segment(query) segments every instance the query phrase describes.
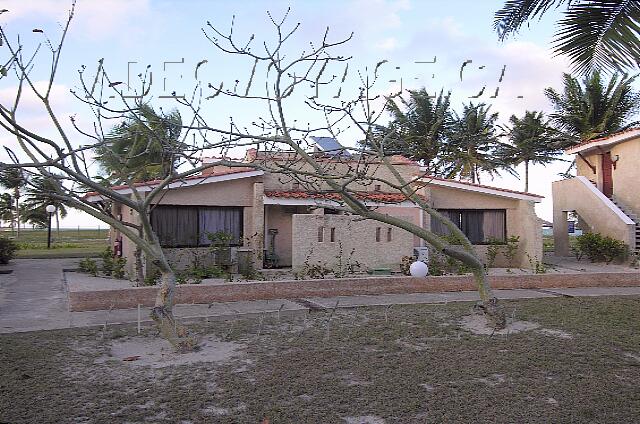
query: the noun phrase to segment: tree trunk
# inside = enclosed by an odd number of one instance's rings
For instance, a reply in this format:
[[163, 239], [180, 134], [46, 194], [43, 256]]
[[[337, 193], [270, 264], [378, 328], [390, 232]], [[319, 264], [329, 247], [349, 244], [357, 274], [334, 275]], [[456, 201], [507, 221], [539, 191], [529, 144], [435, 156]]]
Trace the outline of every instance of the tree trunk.
[[60, 239], [60, 235], [59, 218], [59, 212], [56, 208], [56, 236], [58, 243]]
[[197, 346], [197, 341], [195, 337], [189, 335], [186, 327], [178, 323], [175, 319], [172, 312], [176, 286], [176, 276], [169, 266], [160, 249], [162, 259], [154, 261], [156, 266], [160, 269], [161, 273], [160, 288], [157, 294], [155, 305], [151, 312], [151, 317], [156, 323], [163, 337], [168, 340], [178, 353], [183, 353], [193, 351]]
[[525, 187], [524, 191], [527, 192], [528, 192], [529, 186], [529, 161], [526, 160], [524, 163], [525, 163]]
[[139, 286], [144, 280], [144, 275], [142, 263], [142, 250], [138, 247], [137, 246], [134, 252], [135, 264], [134, 264], [136, 276], [136, 280]]
[[485, 314], [485, 315], [494, 328], [499, 330], [506, 328], [506, 317], [504, 309], [498, 302], [497, 298], [493, 294], [487, 280], [487, 274], [483, 268], [474, 268], [473, 271], [474, 278], [478, 287], [478, 292], [482, 302], [478, 306]]
[[20, 221], [19, 200], [19, 189], [16, 187], [14, 190], [15, 203], [16, 211], [16, 238], [19, 238], [20, 234]]

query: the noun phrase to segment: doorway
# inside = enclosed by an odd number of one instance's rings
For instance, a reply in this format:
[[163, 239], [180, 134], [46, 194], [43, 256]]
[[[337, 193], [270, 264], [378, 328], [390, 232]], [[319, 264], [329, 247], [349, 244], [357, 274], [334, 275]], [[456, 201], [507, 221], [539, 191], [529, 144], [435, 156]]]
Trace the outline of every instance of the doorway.
[[607, 152], [602, 155], [602, 190], [603, 194], [609, 198], [613, 195], [613, 175], [612, 177], [613, 169], [613, 162], [611, 158], [611, 152]]

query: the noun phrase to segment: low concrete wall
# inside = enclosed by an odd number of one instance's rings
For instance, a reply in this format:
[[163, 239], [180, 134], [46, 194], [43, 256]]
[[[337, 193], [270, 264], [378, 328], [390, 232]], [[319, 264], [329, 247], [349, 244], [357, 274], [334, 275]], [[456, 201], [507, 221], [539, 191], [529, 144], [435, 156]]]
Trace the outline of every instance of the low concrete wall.
[[629, 245], [631, 249], [635, 249], [635, 223], [627, 216], [588, 180], [583, 175], [570, 179], [552, 182], [553, 203], [554, 215], [553, 214], [555, 252], [555, 256], [569, 256], [569, 242], [567, 230], [567, 221], [566, 212], [571, 211], [576, 211], [589, 227], [589, 231], [618, 239]]
[[[274, 299], [285, 299], [402, 293], [437, 292], [475, 290], [476, 286], [471, 276], [444, 276], [423, 278], [401, 277], [377, 277], [350, 279], [304, 280], [236, 283], [213, 285], [179, 285], [176, 292], [176, 304], [206, 303]], [[577, 273], [575, 274], [547, 274], [508, 276], [490, 276], [489, 280], [493, 289], [591, 287], [640, 286], [640, 273]], [[135, 308], [139, 304], [146, 306], [153, 306], [158, 287], [137, 287], [136, 288], [69, 292], [70, 311], [78, 311]]]

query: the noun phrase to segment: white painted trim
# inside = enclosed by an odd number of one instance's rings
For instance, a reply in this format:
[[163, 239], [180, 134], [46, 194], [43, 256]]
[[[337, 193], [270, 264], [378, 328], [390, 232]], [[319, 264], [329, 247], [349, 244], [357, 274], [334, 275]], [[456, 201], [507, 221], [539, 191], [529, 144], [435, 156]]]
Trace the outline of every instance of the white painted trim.
[[[267, 205], [299, 206], [320, 206], [324, 207], [341, 206], [341, 203], [333, 200], [317, 199], [298, 199], [294, 198], [272, 197], [265, 195], [264, 198], [264, 204]], [[394, 207], [415, 208], [419, 207], [410, 201], [405, 201], [398, 203], [392, 203], [376, 202], [364, 201], [365, 205], [376, 207]]]
[[590, 191], [597, 197], [611, 210], [622, 220], [624, 224], [629, 225], [636, 225], [636, 223], [630, 218], [616, 205], [599, 190], [592, 184], [590, 180], [583, 176], [574, 177], [579, 180]]
[[568, 148], [565, 151], [566, 154], [574, 154], [594, 149], [598, 147], [603, 147], [612, 145], [627, 141], [636, 138], [640, 137], [640, 129], [636, 129], [621, 134], [603, 139], [602, 140], [590, 143], [580, 146], [580, 145]]
[[[189, 187], [197, 185], [214, 183], [252, 177], [261, 176], [265, 173], [261, 170], [253, 171], [241, 172], [219, 175], [214, 175], [204, 176], [200, 178], [193, 178], [175, 181], [166, 186], [164, 189], [172, 189]], [[157, 187], [158, 183], [147, 185], [141, 185], [135, 188], [139, 192], [149, 192], [153, 190], [153, 188]], [[134, 190], [130, 187], [124, 187], [114, 190], [118, 193], [124, 195], [132, 194]], [[87, 197], [86, 201], [95, 202], [105, 199], [105, 196], [99, 195]]]
[[432, 179], [425, 177], [420, 180], [428, 185], [432, 185], [445, 187], [475, 192], [497, 196], [511, 198], [521, 200], [532, 201], [537, 203], [541, 202], [542, 198], [526, 194], [514, 193], [507, 192], [497, 189], [479, 186], [471, 185], [451, 180]]

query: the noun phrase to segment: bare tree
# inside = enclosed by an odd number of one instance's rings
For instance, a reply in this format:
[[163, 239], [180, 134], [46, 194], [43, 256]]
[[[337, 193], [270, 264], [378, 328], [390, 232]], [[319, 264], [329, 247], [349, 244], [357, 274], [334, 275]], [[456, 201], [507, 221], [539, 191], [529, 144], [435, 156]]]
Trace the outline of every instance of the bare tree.
[[[15, 137], [22, 152], [10, 152], [11, 161], [0, 164], [0, 171], [18, 168], [56, 181], [54, 196], [115, 228], [136, 245], [161, 273], [161, 281], [152, 315], [165, 337], [179, 350], [189, 350], [196, 344], [184, 327], [177, 324], [172, 312], [176, 283], [176, 278], [150, 222], [150, 212], [166, 192], [186, 178], [216, 166], [247, 167], [278, 174], [284, 179], [296, 181], [307, 190], [338, 197], [343, 211], [406, 230], [424, 240], [436, 250], [461, 261], [472, 269], [481, 299], [481, 306], [498, 327], [505, 326], [505, 319], [488, 283], [484, 265], [463, 232], [454, 224], [430, 206], [421, 193], [429, 177], [403, 174], [385, 152], [385, 143], [390, 134], [380, 137], [377, 129], [387, 104], [400, 93], [374, 94], [381, 62], [369, 73], [358, 73], [357, 80], [360, 86], [351, 100], [341, 99], [341, 84], [347, 79], [349, 58], [334, 52], [345, 48], [351, 37], [330, 42], [328, 29], [318, 44], [310, 44], [309, 50], [296, 54], [286, 51], [299, 25], [287, 29], [287, 16], [277, 21], [270, 16], [276, 38], [259, 46], [253, 34], [244, 42], [238, 41], [232, 27], [226, 33], [208, 22], [203, 32], [220, 54], [247, 60], [249, 80], [240, 87], [240, 80], [225, 90], [224, 84], [197, 83], [189, 96], [174, 98], [183, 116], [181, 142], [163, 144], [164, 154], [175, 163], [172, 173], [153, 183], [151, 190], [141, 190], [127, 174], [119, 176], [127, 188], [127, 195], [90, 177], [94, 151], [108, 147], [109, 123], [131, 118], [146, 125], [140, 111], [144, 104], [141, 97], [133, 100], [124, 94], [123, 83], [111, 79], [102, 60], [98, 62], [95, 73], [89, 75], [84, 65], [79, 71], [80, 88], [71, 93], [94, 113], [95, 122], [88, 131], [71, 117], [71, 123], [79, 135], [70, 135], [52, 107], [52, 88], [58, 71], [62, 48], [73, 17], [74, 3], [57, 44], [48, 39], [28, 57], [20, 40], [15, 41], [0, 27], [0, 35], [9, 55], [5, 62], [3, 78], [15, 78], [16, 94], [12, 104], [0, 104], [0, 126]], [[383, 213], [368, 205], [359, 193], [370, 184], [381, 184], [403, 195], [448, 228], [453, 237], [445, 238], [406, 220]], [[234, 118], [225, 126], [207, 122], [206, 106], [222, 98], [264, 106], [266, 114], [243, 126]], [[34, 129], [25, 127], [17, 117], [24, 90], [29, 90], [39, 99], [55, 130], [54, 136], [46, 136]], [[336, 137], [349, 132], [358, 136], [361, 146], [320, 154], [312, 150], [308, 137], [322, 134]], [[43, 45], [51, 53], [49, 78], [44, 89], [36, 86], [31, 73]], [[139, 216], [137, 223], [123, 222], [111, 209], [116, 203], [129, 208]], [[260, 152], [247, 160], [227, 160], [232, 149], [244, 150], [254, 147]], [[299, 125], [292, 115], [301, 112], [304, 107], [314, 124]], [[204, 149], [222, 158], [202, 165], [199, 159]], [[147, 93], [150, 83], [145, 72], [140, 78], [138, 93]], [[339, 94], [326, 99], [317, 93], [333, 89]], [[316, 95], [305, 96], [300, 93], [311, 86]], [[72, 141], [75, 136], [89, 141], [82, 144]], [[89, 190], [99, 201], [90, 201], [86, 194]], [[331, 76], [330, 67], [338, 67], [338, 76]], [[163, 143], [161, 139], [153, 139], [153, 144]]]

